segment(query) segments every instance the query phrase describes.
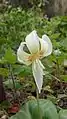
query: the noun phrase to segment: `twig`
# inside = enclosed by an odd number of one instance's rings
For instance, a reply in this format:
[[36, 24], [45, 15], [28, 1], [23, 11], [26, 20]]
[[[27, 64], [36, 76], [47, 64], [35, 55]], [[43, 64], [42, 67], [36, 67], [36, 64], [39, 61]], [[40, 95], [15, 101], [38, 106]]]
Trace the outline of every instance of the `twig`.
[[59, 79], [53, 75], [51, 74], [50, 74], [53, 78], [60, 82], [60, 79]]

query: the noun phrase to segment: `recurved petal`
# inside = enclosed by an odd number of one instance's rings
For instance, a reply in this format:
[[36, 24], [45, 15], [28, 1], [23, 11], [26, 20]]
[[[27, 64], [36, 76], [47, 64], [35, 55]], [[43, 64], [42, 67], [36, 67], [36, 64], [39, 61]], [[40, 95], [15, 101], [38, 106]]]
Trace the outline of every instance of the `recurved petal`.
[[31, 61], [28, 60], [28, 56], [29, 58], [30, 54], [26, 53], [23, 49], [26, 43], [24, 42], [22, 42], [19, 47], [17, 51], [17, 57], [19, 62], [24, 64], [29, 65], [31, 64]]
[[33, 30], [28, 36], [27, 34], [25, 41], [26, 39], [26, 44], [28, 48], [31, 53], [35, 53], [39, 51], [39, 39], [37, 34], [35, 30]]
[[44, 56], [47, 56], [51, 54], [52, 52], [52, 44], [48, 36], [47, 35], [43, 35], [42, 38], [43, 39], [42, 42], [42, 49], [44, 49]]
[[48, 49], [48, 43], [42, 39], [40, 38], [39, 37], [40, 43], [41, 48], [40, 48], [42, 56], [41, 58], [43, 58], [45, 56]]
[[42, 88], [43, 82], [43, 69], [40, 65], [37, 59], [34, 63], [33, 61], [32, 68], [33, 74], [35, 81], [36, 84], [39, 92], [40, 93]]

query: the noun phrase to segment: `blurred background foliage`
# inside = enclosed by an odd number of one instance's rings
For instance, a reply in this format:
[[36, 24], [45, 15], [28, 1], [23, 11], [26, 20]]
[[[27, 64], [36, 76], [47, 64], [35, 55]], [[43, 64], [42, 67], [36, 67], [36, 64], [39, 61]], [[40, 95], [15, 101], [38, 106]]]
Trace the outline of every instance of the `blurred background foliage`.
[[11, 6], [16, 7], [20, 6], [24, 8], [25, 9], [33, 8], [36, 9], [41, 10], [45, 15], [45, 13], [50, 17], [57, 15], [67, 15], [67, 0], [60, 0], [62, 1], [58, 0], [0, 0], [0, 11], [2, 12], [6, 10], [8, 5], [13, 5]]
[[[42, 12], [38, 12], [38, 10], [33, 10], [33, 8], [31, 8], [28, 10], [22, 10], [24, 9], [19, 7], [15, 8], [12, 8], [10, 5], [7, 10], [2, 14], [0, 12], [0, 63], [4, 63], [6, 68], [6, 64], [18, 65], [17, 59], [16, 56], [16, 52], [19, 45], [22, 40], [23, 42], [27, 34], [29, 34], [33, 29], [37, 30], [38, 34], [40, 37], [44, 34], [47, 34], [50, 38], [53, 44], [53, 49], [53, 54], [48, 58], [47, 65], [46, 64], [46, 57], [44, 60], [44, 64], [48, 71], [50, 68], [50, 73], [52, 73], [51, 70], [52, 72], [51, 67], [52, 69], [53, 65], [59, 65], [63, 67], [64, 58], [65, 60], [67, 57], [67, 26], [67, 16], [57, 16], [50, 19], [46, 16], [43, 16]], [[60, 67], [61, 73], [62, 75], [64, 71], [64, 70], [62, 71]], [[54, 54], [55, 50], [59, 50], [56, 54], [55, 52]], [[58, 52], [61, 52], [61, 53], [58, 54]], [[49, 63], [49, 67], [48, 65]]]

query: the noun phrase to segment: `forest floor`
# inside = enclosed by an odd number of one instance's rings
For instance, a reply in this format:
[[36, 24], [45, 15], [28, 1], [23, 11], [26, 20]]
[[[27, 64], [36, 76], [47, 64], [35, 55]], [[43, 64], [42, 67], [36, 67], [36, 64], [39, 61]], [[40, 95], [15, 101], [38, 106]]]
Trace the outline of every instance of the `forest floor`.
[[[7, 119], [8, 117], [13, 115], [17, 113], [20, 109], [21, 105], [26, 103], [26, 101], [33, 99], [37, 98], [36, 97], [36, 92], [34, 91], [35, 92], [30, 92], [31, 88], [30, 91], [28, 88], [24, 89], [16, 90], [16, 92], [14, 96], [14, 91], [10, 89], [7, 88], [6, 91], [6, 100], [0, 103], [0, 119]], [[62, 83], [57, 81], [52, 81], [51, 86], [51, 88], [53, 91], [52, 95], [50, 92], [46, 91], [42, 91], [41, 95], [40, 93], [40, 98], [46, 99], [47, 98], [53, 101], [54, 104], [55, 102], [55, 105], [59, 108], [67, 109], [67, 83], [63, 82]]]

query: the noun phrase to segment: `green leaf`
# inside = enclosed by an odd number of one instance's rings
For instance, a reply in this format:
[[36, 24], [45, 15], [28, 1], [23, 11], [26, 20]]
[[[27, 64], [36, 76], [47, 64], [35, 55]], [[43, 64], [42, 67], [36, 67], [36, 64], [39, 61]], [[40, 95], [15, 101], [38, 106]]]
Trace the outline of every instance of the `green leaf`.
[[61, 42], [61, 46], [65, 47], [67, 50], [67, 37]]
[[11, 48], [8, 48], [5, 53], [4, 58], [8, 63], [12, 64], [16, 62], [16, 56], [14, 52]]
[[49, 94], [48, 96], [47, 94], [47, 99], [48, 99], [54, 103], [55, 105], [57, 102], [57, 98], [54, 96]]
[[60, 33], [54, 33], [56, 34], [52, 34], [51, 37], [53, 39], [58, 39], [60, 35]]
[[[7, 87], [12, 89], [13, 87], [13, 83], [11, 79], [9, 79], [3, 83], [5, 84], [3, 85], [7, 86]], [[21, 86], [19, 82], [20, 81], [14, 81], [15, 83], [15, 88], [17, 89], [21, 88]]]
[[59, 119], [58, 116], [57, 111], [55, 107], [52, 102], [48, 100], [40, 99], [39, 102], [39, 107], [37, 101], [38, 100], [31, 100], [27, 102], [23, 107], [22, 105], [22, 109], [19, 111], [21, 112], [19, 112], [15, 115], [9, 118], [10, 119]]
[[67, 81], [67, 75], [61, 75], [61, 77], [66, 83]]
[[60, 119], [67, 119], [67, 110], [66, 109], [64, 110], [62, 109], [59, 113], [59, 115]]
[[32, 118], [28, 115], [27, 114], [27, 113], [21, 110], [20, 112], [19, 112], [15, 115], [9, 118], [10, 119], [30, 119]]
[[20, 66], [16, 66], [14, 69], [14, 73], [17, 75], [22, 76], [26, 76], [31, 75], [31, 71], [32, 73], [31, 68], [32, 67], [28, 67], [24, 65]]
[[6, 77], [9, 75], [9, 72], [7, 68], [0, 68], [0, 74]]

